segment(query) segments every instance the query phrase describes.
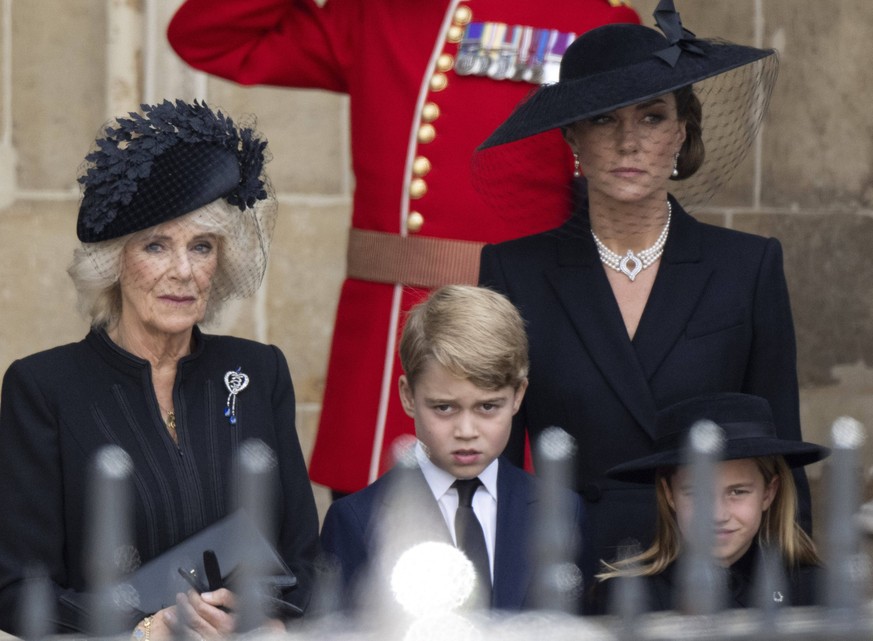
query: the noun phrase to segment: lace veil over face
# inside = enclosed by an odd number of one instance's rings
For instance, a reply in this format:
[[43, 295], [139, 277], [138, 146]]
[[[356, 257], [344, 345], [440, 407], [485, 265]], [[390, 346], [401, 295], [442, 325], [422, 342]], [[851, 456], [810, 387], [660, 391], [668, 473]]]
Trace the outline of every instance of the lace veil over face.
[[240, 126], [220, 111], [214, 111], [204, 103], [178, 101], [142, 106], [142, 113], [131, 113], [104, 126], [91, 151], [86, 157], [78, 179], [83, 189], [77, 224], [77, 234], [99, 273], [109, 274], [118, 269], [117, 252], [104, 251], [107, 242], [151, 229], [199, 210], [196, 223], [215, 233], [221, 240], [219, 273], [212, 296], [220, 300], [249, 297], [259, 286], [266, 268], [270, 241], [278, 207], [263, 166], [268, 160], [267, 141], [250, 126]]

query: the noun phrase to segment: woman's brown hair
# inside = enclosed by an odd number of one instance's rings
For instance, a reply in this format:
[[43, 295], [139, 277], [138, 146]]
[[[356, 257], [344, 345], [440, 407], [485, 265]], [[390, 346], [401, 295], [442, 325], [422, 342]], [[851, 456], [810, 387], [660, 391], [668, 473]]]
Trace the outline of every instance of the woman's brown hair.
[[694, 175], [704, 162], [705, 156], [705, 149], [702, 137], [702, 106], [691, 85], [680, 88], [674, 92], [678, 119], [685, 122], [686, 136], [677, 161], [677, 176], [670, 178], [674, 180], [681, 180]]

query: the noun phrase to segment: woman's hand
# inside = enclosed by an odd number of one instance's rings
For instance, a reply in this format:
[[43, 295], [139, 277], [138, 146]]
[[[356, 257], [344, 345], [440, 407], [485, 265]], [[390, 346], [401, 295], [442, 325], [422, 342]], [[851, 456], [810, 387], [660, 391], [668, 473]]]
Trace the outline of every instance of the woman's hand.
[[234, 632], [236, 619], [233, 613], [236, 603], [236, 596], [225, 587], [217, 590], [200, 594], [193, 590], [189, 590], [187, 594], [177, 594], [177, 609], [178, 621], [194, 634], [202, 639], [213, 639], [228, 636]]
[[[140, 636], [136, 636], [136, 630], [133, 638], [137, 641], [167, 641], [173, 638], [173, 631], [175, 627], [177, 618], [175, 606], [171, 606], [157, 612], [144, 620], [137, 626], [137, 630], [141, 630], [143, 634]], [[148, 625], [144, 626], [145, 620], [148, 620]]]
[[[187, 635], [198, 641], [217, 639], [230, 636], [235, 630], [236, 618], [234, 612], [236, 605], [236, 595], [229, 590], [222, 588], [217, 590], [200, 594], [191, 589], [187, 594], [177, 594], [176, 606], [165, 609], [155, 614], [151, 626], [151, 641], [166, 641], [173, 638], [173, 632], [182, 626]], [[266, 631], [285, 632], [285, 625], [280, 619], [268, 619], [260, 628]]]

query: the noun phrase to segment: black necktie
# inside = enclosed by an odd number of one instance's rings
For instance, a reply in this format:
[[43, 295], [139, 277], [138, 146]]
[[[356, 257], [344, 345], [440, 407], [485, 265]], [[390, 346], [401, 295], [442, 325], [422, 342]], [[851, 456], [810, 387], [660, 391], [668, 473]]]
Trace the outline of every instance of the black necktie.
[[455, 529], [457, 545], [473, 563], [481, 584], [488, 594], [491, 589], [490, 566], [484, 534], [481, 525], [472, 508], [472, 500], [477, 488], [483, 483], [477, 478], [466, 480], [456, 480], [453, 485], [458, 491], [459, 502], [455, 517]]

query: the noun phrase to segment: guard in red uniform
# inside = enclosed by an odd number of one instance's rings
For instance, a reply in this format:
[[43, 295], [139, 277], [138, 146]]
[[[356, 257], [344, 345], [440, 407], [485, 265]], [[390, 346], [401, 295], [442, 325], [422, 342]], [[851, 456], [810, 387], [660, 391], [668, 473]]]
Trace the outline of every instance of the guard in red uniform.
[[400, 370], [395, 344], [405, 312], [435, 287], [451, 282], [476, 284], [481, 244], [498, 242], [556, 227], [568, 216], [567, 188], [572, 179], [573, 158], [556, 130], [552, 147], [538, 149], [543, 161], [530, 164], [543, 193], [537, 198], [495, 209], [473, 189], [468, 171], [473, 150], [501, 123], [516, 104], [540, 83], [556, 80], [562, 51], [580, 33], [609, 22], [640, 22], [636, 13], [621, 0], [553, 0], [545, 4], [528, 0], [328, 0], [322, 8], [311, 0], [186, 0], [172, 20], [168, 33], [171, 46], [193, 67], [243, 84], [317, 88], [350, 94], [353, 169], [355, 178], [352, 226], [349, 233], [347, 274], [339, 300], [319, 430], [310, 465], [311, 480], [341, 492], [354, 492], [371, 482], [392, 463], [386, 453], [397, 436], [414, 433], [412, 423], [402, 410], [395, 388]]

